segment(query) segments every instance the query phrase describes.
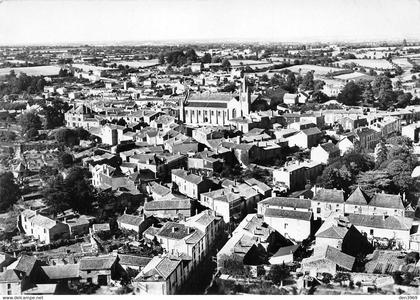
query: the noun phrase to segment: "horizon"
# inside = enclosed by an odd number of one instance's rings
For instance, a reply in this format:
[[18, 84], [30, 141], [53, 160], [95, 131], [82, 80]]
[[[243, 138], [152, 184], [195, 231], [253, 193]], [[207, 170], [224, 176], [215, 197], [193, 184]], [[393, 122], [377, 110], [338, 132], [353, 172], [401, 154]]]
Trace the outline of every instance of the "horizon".
[[[65, 0], [61, 1], [41, 0], [7, 0], [0, 3], [0, 34], [0, 45], [5, 46], [31, 46], [101, 44], [112, 44], [127, 45], [151, 43], [160, 44], [211, 43], [246, 43], [250, 42], [263, 43], [345, 43], [384, 42], [408, 40], [418, 42], [420, 38], [420, 0], [400, 0], [397, 7], [394, 0], [350, 0], [320, 0], [316, 1], [304, 0], [259, 0], [258, 5], [252, 0], [233, 0], [226, 2], [219, 0], [104, 0]], [[146, 8], [148, 13], [144, 14]]]

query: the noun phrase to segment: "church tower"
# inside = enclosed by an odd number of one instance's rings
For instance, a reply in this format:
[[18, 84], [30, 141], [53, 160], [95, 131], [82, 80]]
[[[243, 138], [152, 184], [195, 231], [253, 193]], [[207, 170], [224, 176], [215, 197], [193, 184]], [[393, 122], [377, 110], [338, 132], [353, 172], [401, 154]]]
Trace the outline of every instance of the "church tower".
[[242, 79], [242, 83], [240, 89], [240, 95], [241, 111], [241, 115], [244, 116], [248, 116], [250, 112], [251, 100], [251, 93], [247, 84], [246, 78], [245, 74], [244, 77]]

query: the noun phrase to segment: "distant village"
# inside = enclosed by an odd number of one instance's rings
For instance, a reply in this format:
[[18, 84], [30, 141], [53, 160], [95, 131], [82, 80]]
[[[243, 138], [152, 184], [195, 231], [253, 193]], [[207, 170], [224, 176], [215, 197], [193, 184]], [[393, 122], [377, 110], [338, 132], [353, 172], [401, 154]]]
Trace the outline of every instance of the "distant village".
[[223, 45], [149, 46], [0, 47], [0, 295], [110, 294], [115, 295], [228, 294], [322, 295], [359, 294], [408, 295], [420, 293], [420, 112], [420, 46], [405, 41], [393, 44]]

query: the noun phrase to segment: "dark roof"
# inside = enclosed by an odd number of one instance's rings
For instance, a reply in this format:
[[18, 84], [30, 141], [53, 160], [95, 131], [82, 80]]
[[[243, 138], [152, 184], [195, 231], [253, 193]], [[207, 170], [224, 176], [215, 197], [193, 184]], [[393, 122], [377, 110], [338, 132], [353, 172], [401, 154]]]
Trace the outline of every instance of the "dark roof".
[[311, 201], [308, 199], [295, 198], [285, 197], [271, 197], [266, 199], [259, 202], [259, 203], [264, 204], [266, 204], [271, 206], [286, 207], [295, 208], [306, 209], [310, 209], [311, 207]]
[[52, 280], [58, 280], [65, 279], [78, 278], [79, 276], [79, 264], [66, 264], [66, 265], [44, 266], [41, 267], [44, 272], [49, 279]]
[[105, 256], [103, 257], [84, 257], [80, 260], [79, 269], [82, 270], [106, 270], [111, 269], [116, 260], [116, 256]]
[[121, 265], [136, 266], [143, 267], [147, 265], [152, 259], [153, 258], [138, 256], [134, 255], [130, 255], [118, 254], [120, 266]]
[[118, 222], [123, 224], [127, 224], [135, 226], [140, 226], [144, 220], [143, 219], [142, 217], [133, 215], [125, 214], [118, 218]]
[[350, 223], [356, 226], [362, 226], [367, 227], [387, 229], [396, 230], [410, 230], [411, 226], [407, 223], [410, 222], [403, 217], [399, 217], [379, 215], [373, 215], [353, 214], [349, 214], [347, 217]]
[[317, 127], [312, 127], [310, 128], [309, 128], [301, 130], [301, 132], [305, 134], [306, 135], [314, 135], [322, 133]]
[[197, 107], [201, 108], [201, 107], [205, 108], [209, 107], [214, 108], [227, 108], [227, 103], [223, 102], [210, 102], [200, 101], [194, 102], [188, 101], [188, 104], [187, 102], [186, 107]]
[[352, 270], [354, 262], [355, 262], [355, 257], [348, 255], [333, 247], [329, 246], [328, 245], [325, 254], [325, 258], [335, 263], [339, 266], [348, 270]]
[[337, 147], [331, 142], [326, 142], [328, 143], [320, 144], [320, 145], [326, 152], [331, 153], [340, 151], [338, 147]]
[[13, 268], [17, 271], [23, 272], [24, 273], [28, 276], [32, 271], [37, 261], [36, 257], [24, 255], [19, 258], [18, 257], [18, 262], [15, 268]]
[[286, 210], [271, 208], [267, 208], [265, 211], [265, 217], [272, 217], [283, 218], [298, 219], [303, 220], [310, 221], [312, 216], [312, 212], [306, 212], [291, 210]]
[[344, 193], [342, 190], [332, 189], [327, 189], [321, 188], [323, 189], [318, 190], [315, 195], [314, 198], [315, 201], [323, 202], [338, 203], [344, 203]]
[[395, 195], [382, 193], [378, 193], [373, 196], [373, 197], [369, 204], [371, 206], [372, 206], [395, 209], [404, 209], [404, 208], [401, 197], [399, 195]]
[[144, 209], [145, 211], [164, 210], [180, 210], [191, 209], [191, 203], [189, 199], [173, 199], [171, 200], [158, 200], [147, 202], [144, 205]]
[[357, 187], [354, 191], [348, 198], [346, 201], [347, 204], [362, 205], [367, 205], [369, 202], [369, 196], [359, 187]]
[[295, 252], [300, 246], [301, 245], [290, 245], [292, 246], [281, 247], [273, 256], [273, 257], [277, 257], [290, 254]]

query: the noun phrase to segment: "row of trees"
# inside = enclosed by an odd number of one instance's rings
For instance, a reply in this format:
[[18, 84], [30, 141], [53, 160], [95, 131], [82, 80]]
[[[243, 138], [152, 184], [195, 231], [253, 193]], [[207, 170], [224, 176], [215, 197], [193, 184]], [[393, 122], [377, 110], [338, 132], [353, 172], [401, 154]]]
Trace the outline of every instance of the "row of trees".
[[41, 76], [29, 76], [22, 72], [18, 77], [12, 69], [10, 74], [6, 76], [6, 80], [0, 84], [0, 98], [4, 96], [4, 95], [25, 93], [24, 92], [31, 94], [35, 94], [43, 92], [46, 83], [45, 79]]
[[19, 187], [15, 181], [13, 174], [10, 172], [6, 172], [2, 174], [0, 174], [0, 212], [4, 212], [8, 210], [18, 199], [20, 195], [20, 191]]
[[403, 107], [407, 106], [412, 98], [411, 93], [405, 93], [401, 90], [394, 91], [390, 78], [384, 75], [380, 75], [375, 77], [373, 81], [362, 80], [358, 82], [351, 81], [345, 85], [341, 92], [338, 94], [337, 101], [346, 105], [353, 106], [359, 105], [379, 107], [381, 109], [387, 109], [391, 107]]

